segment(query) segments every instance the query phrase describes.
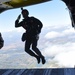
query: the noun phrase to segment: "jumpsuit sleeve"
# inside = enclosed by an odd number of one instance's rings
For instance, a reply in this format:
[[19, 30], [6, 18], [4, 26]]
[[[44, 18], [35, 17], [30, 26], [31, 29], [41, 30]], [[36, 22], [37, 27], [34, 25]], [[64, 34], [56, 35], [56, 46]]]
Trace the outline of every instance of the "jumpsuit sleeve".
[[16, 20], [15, 23], [15, 27], [21, 27], [23, 24], [22, 20], [20, 23], [19, 20]]

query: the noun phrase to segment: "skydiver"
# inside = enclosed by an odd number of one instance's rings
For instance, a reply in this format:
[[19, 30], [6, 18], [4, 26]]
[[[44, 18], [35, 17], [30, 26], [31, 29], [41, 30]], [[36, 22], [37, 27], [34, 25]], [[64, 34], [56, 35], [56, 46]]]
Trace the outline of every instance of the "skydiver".
[[[23, 33], [23, 35], [22, 35], [22, 40], [24, 42], [25, 41], [25, 51], [30, 55], [34, 57], [37, 59], [38, 65], [40, 63], [40, 58], [42, 60], [42, 64], [45, 64], [46, 60], [45, 60], [45, 57], [41, 53], [37, 47], [37, 43], [39, 38], [39, 34], [41, 33], [41, 29], [42, 29], [43, 25], [40, 20], [37, 19], [37, 18], [34, 17], [29, 17], [29, 11], [27, 9], [24, 9], [22, 8], [21, 10], [22, 10], [21, 14], [18, 16], [17, 20], [15, 21], [15, 27], [23, 27], [26, 31], [25, 33]], [[22, 15], [24, 19], [20, 22], [19, 21], [21, 17], [21, 14], [22, 14]], [[32, 46], [32, 50], [30, 48]], [[32, 51], [33, 50], [33, 51]]]
[[0, 32], [0, 50], [4, 45], [4, 41], [2, 37], [2, 34]]

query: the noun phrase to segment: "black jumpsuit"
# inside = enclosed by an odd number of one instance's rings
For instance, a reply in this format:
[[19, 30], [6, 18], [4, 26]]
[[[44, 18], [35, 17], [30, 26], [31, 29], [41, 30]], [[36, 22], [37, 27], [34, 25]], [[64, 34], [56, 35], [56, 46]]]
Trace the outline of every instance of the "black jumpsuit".
[[[41, 32], [41, 29], [43, 25], [42, 24], [39, 20], [33, 17], [28, 17], [27, 19], [23, 19], [23, 21], [20, 22], [17, 20], [15, 21], [15, 27], [21, 27], [22, 26], [26, 30], [26, 42], [25, 42], [25, 51], [32, 56], [36, 57], [36, 55], [42, 57], [42, 55], [38, 48], [37, 48], [38, 34]], [[30, 47], [32, 45], [32, 48], [34, 50], [34, 52], [30, 50]], [[34, 52], [36, 52], [34, 53]], [[36, 54], [35, 53], [36, 53]]]

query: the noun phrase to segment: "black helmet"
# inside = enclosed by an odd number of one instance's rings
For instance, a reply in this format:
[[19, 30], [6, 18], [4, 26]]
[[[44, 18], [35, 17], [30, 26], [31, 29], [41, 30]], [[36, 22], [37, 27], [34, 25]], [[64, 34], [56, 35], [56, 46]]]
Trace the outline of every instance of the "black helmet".
[[27, 13], [29, 16], [29, 13], [27, 9], [25, 9], [21, 8], [22, 12], [20, 13]]

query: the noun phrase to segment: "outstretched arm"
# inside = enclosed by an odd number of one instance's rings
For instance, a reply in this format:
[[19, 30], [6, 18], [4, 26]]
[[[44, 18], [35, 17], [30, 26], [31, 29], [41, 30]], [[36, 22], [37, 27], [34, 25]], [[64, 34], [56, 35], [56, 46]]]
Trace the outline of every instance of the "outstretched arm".
[[21, 17], [21, 16], [20, 14], [15, 22], [15, 27], [20, 27], [22, 24], [22, 22], [19, 22], [19, 21]]

